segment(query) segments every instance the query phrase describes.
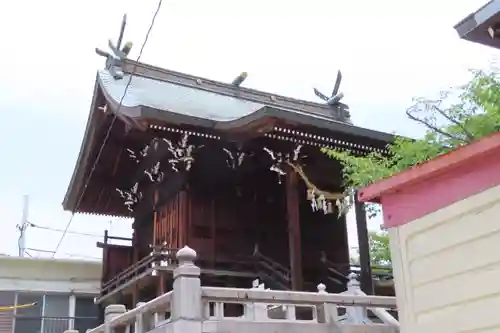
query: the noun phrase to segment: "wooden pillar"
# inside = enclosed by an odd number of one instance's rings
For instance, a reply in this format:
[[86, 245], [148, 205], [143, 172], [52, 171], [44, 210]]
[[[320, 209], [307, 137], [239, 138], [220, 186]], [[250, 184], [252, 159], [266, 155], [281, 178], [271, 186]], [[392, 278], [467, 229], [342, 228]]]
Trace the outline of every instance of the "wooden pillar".
[[286, 176], [286, 204], [287, 210], [288, 232], [289, 252], [292, 286], [292, 290], [303, 290], [303, 283], [302, 260], [300, 224], [300, 206], [298, 191], [298, 177], [297, 173], [290, 169]]
[[[139, 260], [139, 246], [137, 238], [137, 231], [135, 230], [136, 226], [136, 222], [135, 220], [133, 224], [132, 243], [132, 265], [135, 265]], [[139, 291], [138, 287], [138, 283], [135, 283], [133, 287], [132, 296], [132, 306], [135, 307], [139, 301], [138, 296]]]
[[158, 230], [158, 220], [160, 216], [159, 215], [159, 208], [160, 208], [158, 203], [159, 201], [159, 195], [158, 188], [155, 188], [153, 193], [153, 232], [152, 239], [151, 243], [154, 249], [157, 244]]
[[210, 215], [211, 239], [211, 251], [212, 253], [208, 255], [210, 259], [209, 261], [211, 266], [215, 269], [216, 262], [217, 258], [217, 238], [216, 211], [216, 206], [217, 208], [215, 196], [214, 198], [213, 196], [210, 201]]
[[165, 275], [163, 271], [158, 271], [159, 275], [157, 287], [157, 296], [161, 296], [161, 295], [165, 294], [165, 286], [166, 282]]
[[179, 219], [178, 224], [179, 222], [178, 231], [178, 242], [177, 247], [181, 248], [188, 244], [188, 224], [189, 212], [188, 195], [186, 190], [181, 190], [179, 193]]
[[371, 267], [371, 261], [369, 243], [369, 238], [368, 233], [366, 212], [365, 210], [364, 203], [358, 202], [357, 193], [355, 195], [355, 211], [357, 230], [359, 253], [359, 258], [361, 271], [360, 278], [360, 283], [362, 291], [369, 295], [374, 295], [374, 290]]

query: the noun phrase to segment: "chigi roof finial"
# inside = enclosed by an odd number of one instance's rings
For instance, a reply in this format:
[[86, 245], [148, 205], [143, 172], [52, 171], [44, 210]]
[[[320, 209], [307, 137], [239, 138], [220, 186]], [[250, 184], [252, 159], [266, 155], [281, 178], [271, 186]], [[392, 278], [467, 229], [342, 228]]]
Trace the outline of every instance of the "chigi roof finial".
[[341, 118], [339, 119], [345, 122], [351, 123], [349, 110], [347, 106], [340, 103], [341, 99], [345, 96], [342, 92], [339, 92], [340, 85], [342, 80], [342, 74], [339, 69], [337, 76], [335, 84], [332, 92], [330, 97], [320, 92], [318, 89], [314, 88], [315, 95], [326, 102], [326, 104], [330, 106], [332, 111], [332, 116]]
[[339, 90], [342, 78], [342, 74], [340, 70], [339, 70], [337, 74], [337, 76], [335, 84], [332, 92], [329, 98], [328, 96], [327, 96], [320, 92], [318, 89], [314, 88], [314, 91], [315, 95], [325, 101], [328, 105], [333, 106], [334, 106], [338, 105], [340, 101], [344, 96], [343, 92], [339, 92]]
[[126, 25], [127, 18], [126, 14], [124, 14], [116, 47], [111, 40], [108, 41], [108, 45], [111, 51], [111, 53], [102, 50], [98, 48], [95, 49], [96, 53], [101, 56], [106, 57], [106, 68], [108, 69], [115, 79], [123, 79], [123, 72], [121, 68], [123, 60], [126, 59], [131, 50], [133, 43], [129, 41], [125, 43], [122, 48], [122, 42], [125, 29]]

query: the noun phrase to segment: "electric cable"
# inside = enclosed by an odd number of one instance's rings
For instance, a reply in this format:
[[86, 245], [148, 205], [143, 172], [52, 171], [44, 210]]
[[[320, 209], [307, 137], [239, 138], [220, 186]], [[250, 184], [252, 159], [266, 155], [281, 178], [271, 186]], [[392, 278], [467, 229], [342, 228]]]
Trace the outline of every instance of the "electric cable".
[[[97, 238], [102, 238], [105, 236], [96, 234], [81, 232], [75, 231], [71, 231], [67, 230], [66, 233], [67, 234], [79, 235], [84, 236], [92, 237]], [[60, 232], [64, 233], [65, 232], [63, 229], [59, 229], [50, 227], [37, 225], [32, 223], [30, 223], [30, 227], [36, 228], [38, 229], [56, 232]]]
[[[82, 254], [76, 253], [62, 253], [65, 255], [69, 257], [76, 258], [88, 259], [97, 260], [102, 260], [102, 258], [90, 256]], [[39, 249], [33, 248], [27, 248], [27, 250], [35, 252], [44, 253], [50, 253], [50, 254], [54, 253], [54, 251], [50, 250]], [[29, 256], [33, 258], [33, 256], [31, 255]], [[45, 257], [40, 257], [43, 258]]]
[[122, 105], [122, 104], [137, 68], [137, 64], [139, 63], [153, 27], [157, 16], [161, 8], [163, 0], [159, 0], [156, 10], [153, 16], [148, 30], [138, 56], [135, 64], [132, 71], [129, 76], [129, 79], [125, 87], [123, 95], [120, 100], [119, 104], [114, 114], [101, 146], [99, 150], [93, 165], [87, 178], [85, 182], [84, 187], [76, 203], [75, 207], [71, 216], [67, 223], [63, 233], [57, 244], [53, 253], [52, 258], [54, 258], [62, 243], [74, 218], [75, 214], [79, 207], [90, 181], [92, 175], [95, 169], [109, 137], [112, 129], [117, 118], [117, 115]]

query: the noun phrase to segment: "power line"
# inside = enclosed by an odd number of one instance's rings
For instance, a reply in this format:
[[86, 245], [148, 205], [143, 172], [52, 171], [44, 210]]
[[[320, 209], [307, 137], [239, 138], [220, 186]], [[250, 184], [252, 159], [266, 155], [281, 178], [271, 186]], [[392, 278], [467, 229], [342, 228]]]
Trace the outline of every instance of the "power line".
[[102, 144], [97, 154], [96, 159], [86, 180], [83, 190], [76, 203], [75, 207], [71, 216], [65, 228], [61, 237], [58, 242], [52, 256], [53, 258], [61, 246], [63, 240], [66, 235], [75, 215], [75, 213], [78, 209], [81, 202], [88, 186], [92, 175], [96, 167], [115, 122], [117, 118], [117, 114], [121, 108], [122, 104], [132, 80], [132, 78], [136, 71], [138, 63], [142, 56], [144, 49], [146, 45], [155, 22], [157, 16], [161, 8], [163, 0], [159, 0], [156, 10], [153, 16], [148, 30], [136, 61], [133, 68], [132, 73], [130, 73], [129, 79], [125, 87], [123, 95], [120, 100], [120, 102], [115, 112]]
[[[94, 257], [80, 254], [67, 253], [65, 253], [63, 254], [69, 257], [78, 258], [91, 259], [96, 260], [100, 260], [102, 259], [98, 257]], [[50, 250], [39, 249], [33, 248], [28, 248], [26, 249], [34, 252], [47, 253], [49, 253], [51, 254], [55, 252], [54, 251]], [[26, 252], [30, 257], [34, 257], [27, 252]]]
[[[66, 230], [54, 228], [45, 226], [35, 225], [37, 224], [30, 223], [29, 226], [35, 228], [43, 230], [51, 231], [56, 232], [60, 232], [64, 233], [65, 231]], [[69, 234], [85, 236], [100, 238], [101, 238], [105, 236], [101, 235], [89, 233], [82, 232], [72, 231], [67, 230], [66, 233]]]
[[32, 251], [46, 253], [52, 253], [55, 251], [49, 250], [40, 249], [32, 248], [27, 248], [27, 250]]

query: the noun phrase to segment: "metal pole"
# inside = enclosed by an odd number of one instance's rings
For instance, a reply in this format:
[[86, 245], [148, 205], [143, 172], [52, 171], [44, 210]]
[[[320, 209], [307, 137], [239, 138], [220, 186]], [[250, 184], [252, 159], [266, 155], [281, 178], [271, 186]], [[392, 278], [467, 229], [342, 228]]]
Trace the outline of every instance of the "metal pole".
[[28, 228], [29, 224], [28, 220], [29, 208], [29, 196], [24, 194], [23, 199], [23, 203], [22, 216], [21, 223], [17, 225], [17, 227], [20, 232], [20, 236], [18, 241], [19, 257], [23, 257], [25, 256], [26, 248], [26, 229]]

